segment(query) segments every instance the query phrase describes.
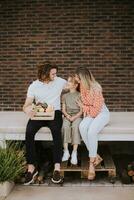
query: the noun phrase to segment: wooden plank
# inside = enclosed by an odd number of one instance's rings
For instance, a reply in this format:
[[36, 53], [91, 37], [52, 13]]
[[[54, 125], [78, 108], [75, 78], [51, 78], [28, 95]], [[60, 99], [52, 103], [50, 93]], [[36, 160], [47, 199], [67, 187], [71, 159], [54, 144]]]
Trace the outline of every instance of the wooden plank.
[[104, 171], [105, 170], [104, 165], [100, 164], [96, 166], [95, 171]]
[[81, 170], [82, 168], [81, 173], [81, 178], [87, 178], [88, 176], [88, 172], [89, 164], [88, 159], [84, 157], [84, 158], [81, 159]]
[[113, 161], [112, 156], [109, 149], [106, 147], [107, 148], [103, 149], [103, 153], [104, 165], [106, 169], [112, 169], [110, 168], [115, 169], [115, 166]]
[[87, 153], [87, 149], [85, 147], [82, 152], [81, 150], [81, 170], [82, 168], [81, 173], [81, 177], [82, 179], [85, 178], [87, 179], [88, 175], [89, 162], [89, 158]]
[[108, 176], [111, 177], [116, 177], [116, 167], [112, 158], [111, 152], [110, 151], [108, 147], [106, 146], [102, 148], [103, 152], [104, 166], [106, 171], [108, 171]]
[[66, 162], [62, 162], [61, 165], [61, 170], [64, 169], [66, 169], [68, 166], [68, 161], [64, 161]]

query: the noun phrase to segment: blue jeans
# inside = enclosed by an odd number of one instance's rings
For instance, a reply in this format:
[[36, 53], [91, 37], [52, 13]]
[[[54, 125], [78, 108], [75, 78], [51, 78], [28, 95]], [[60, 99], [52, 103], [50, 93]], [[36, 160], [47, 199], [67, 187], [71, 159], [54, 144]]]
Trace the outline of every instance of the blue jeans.
[[100, 113], [94, 118], [93, 118], [89, 116], [85, 117], [81, 122], [79, 126], [80, 133], [83, 140], [89, 152], [89, 157], [96, 157], [97, 153], [98, 145], [98, 134], [108, 123], [110, 118], [110, 114], [108, 109], [105, 104], [104, 104]]

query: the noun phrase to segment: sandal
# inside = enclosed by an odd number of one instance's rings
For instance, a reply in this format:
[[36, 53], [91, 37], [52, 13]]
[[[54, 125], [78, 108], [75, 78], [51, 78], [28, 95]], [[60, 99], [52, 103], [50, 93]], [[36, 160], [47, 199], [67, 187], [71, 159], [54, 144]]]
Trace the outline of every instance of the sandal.
[[100, 156], [100, 155], [97, 154], [96, 158], [94, 162], [95, 167], [99, 165], [103, 160]]
[[[95, 160], [93, 161], [88, 162], [94, 166], [94, 172], [92, 172], [88, 171], [88, 180], [92, 181], [93, 180], [94, 180], [96, 175], [95, 172]], [[90, 170], [90, 165], [89, 168]]]

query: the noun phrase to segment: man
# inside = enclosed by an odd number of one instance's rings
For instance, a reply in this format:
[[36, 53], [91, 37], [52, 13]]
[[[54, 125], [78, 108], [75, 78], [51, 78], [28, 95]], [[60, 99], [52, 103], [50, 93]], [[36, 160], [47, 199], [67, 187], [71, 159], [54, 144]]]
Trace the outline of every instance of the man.
[[54, 146], [53, 148], [53, 152], [54, 170], [52, 180], [53, 183], [60, 183], [61, 181], [60, 170], [60, 166], [62, 154], [62, 138], [61, 134], [62, 120], [62, 114], [61, 110], [60, 99], [61, 93], [66, 84], [66, 80], [56, 76], [58, 70], [57, 66], [49, 62], [46, 62], [38, 67], [38, 79], [31, 84], [28, 89], [27, 93], [27, 97], [25, 103], [23, 107], [23, 111], [31, 118], [35, 115], [35, 113], [32, 109], [32, 104], [35, 100], [36, 104], [37, 102], [41, 102], [41, 103], [45, 102], [49, 105], [53, 105], [55, 112], [55, 116], [54, 120], [33, 120], [29, 119], [26, 129], [26, 158], [28, 166], [28, 168], [26, 176], [25, 185], [28, 185], [33, 182], [34, 177], [38, 174], [36, 167], [37, 164], [35, 145], [34, 139], [35, 135], [41, 127], [49, 127], [51, 131], [53, 139]]

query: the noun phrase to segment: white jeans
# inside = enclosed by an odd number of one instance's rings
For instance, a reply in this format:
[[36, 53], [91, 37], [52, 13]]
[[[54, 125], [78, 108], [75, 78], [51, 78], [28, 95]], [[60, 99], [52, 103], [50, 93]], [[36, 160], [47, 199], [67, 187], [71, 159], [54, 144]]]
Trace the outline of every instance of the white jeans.
[[97, 153], [98, 145], [98, 134], [104, 127], [104, 126], [108, 124], [110, 118], [110, 114], [108, 109], [105, 104], [104, 104], [100, 113], [94, 118], [88, 116], [84, 118], [83, 119], [80, 124], [79, 127], [80, 133], [83, 140], [89, 152], [89, 157], [96, 157]]

